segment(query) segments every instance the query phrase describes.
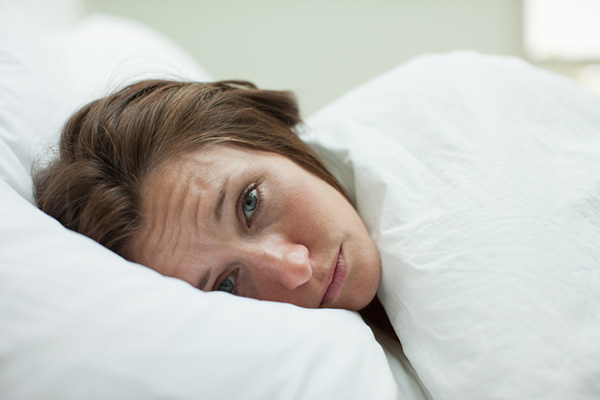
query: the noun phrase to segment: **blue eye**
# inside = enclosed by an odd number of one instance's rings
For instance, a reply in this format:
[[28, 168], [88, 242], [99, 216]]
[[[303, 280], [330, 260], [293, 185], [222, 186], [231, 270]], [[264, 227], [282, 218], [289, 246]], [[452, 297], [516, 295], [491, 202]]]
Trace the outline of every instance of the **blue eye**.
[[219, 291], [221, 291], [229, 293], [233, 293], [235, 289], [235, 277], [232, 273], [220, 283], [217, 289]]
[[258, 193], [256, 187], [247, 193], [244, 197], [242, 203], [242, 210], [247, 220], [249, 220], [256, 209], [258, 202]]

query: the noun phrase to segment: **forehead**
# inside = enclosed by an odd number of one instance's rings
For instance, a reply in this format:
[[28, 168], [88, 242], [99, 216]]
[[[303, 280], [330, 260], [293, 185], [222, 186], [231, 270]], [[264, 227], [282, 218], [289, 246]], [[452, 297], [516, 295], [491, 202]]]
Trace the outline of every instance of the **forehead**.
[[196, 182], [218, 181], [218, 178], [225, 179], [226, 175], [243, 165], [256, 166], [275, 166], [280, 163], [292, 162], [285, 157], [276, 153], [262, 151], [244, 148], [238, 146], [225, 144], [213, 146], [192, 152], [182, 154], [167, 160], [156, 167], [147, 175], [143, 186], [155, 184], [159, 181], [180, 181], [184, 178], [192, 178]]
[[284, 166], [296, 165], [289, 159], [276, 153], [253, 150], [230, 145], [218, 145], [197, 151], [183, 154], [166, 161], [158, 166], [147, 175], [142, 183], [140, 204], [143, 219], [147, 219], [158, 207], [166, 203], [181, 202], [186, 198], [190, 199], [192, 194], [195, 202], [208, 202], [230, 182], [236, 182], [243, 179], [256, 179], [268, 176], [274, 177], [280, 175], [285, 170]]
[[[140, 196], [141, 226], [129, 245], [129, 258], [168, 275], [160, 266], [177, 264], [182, 251], [176, 251], [184, 242], [178, 240], [174, 242], [170, 239], [173, 233], [187, 228], [187, 221], [198, 221], [198, 214], [211, 200], [211, 196], [227, 179], [229, 172], [223, 166], [233, 161], [226, 154], [219, 156], [219, 152], [208, 149], [182, 154], [167, 160], [158, 165], [143, 179]], [[165, 259], [165, 247], [170, 256]]]
[[185, 184], [188, 189], [192, 187], [198, 190], [209, 188], [226, 179], [227, 171], [226, 167], [232, 163], [239, 164], [245, 160], [243, 156], [234, 157], [232, 152], [222, 148], [226, 146], [216, 146], [178, 155], [168, 159], [152, 169], [146, 176], [142, 185], [142, 202], [151, 198], [153, 194], [163, 194], [165, 190], [171, 191], [173, 186], [178, 186]]
[[208, 220], [207, 215], [200, 215], [211, 211], [223, 196], [224, 190], [230, 183], [237, 186], [245, 179], [262, 177], [269, 174], [279, 174], [281, 163], [291, 162], [286, 158], [275, 153], [264, 152], [225, 145], [220, 145], [184, 154], [166, 161], [158, 166], [147, 175], [142, 185], [140, 203], [142, 218], [142, 226], [131, 242], [129, 248], [129, 258], [144, 264], [142, 258], [159, 258], [157, 254], [152, 255], [157, 248], [156, 241], [162, 241], [165, 232], [173, 229], [178, 230], [191, 221]]

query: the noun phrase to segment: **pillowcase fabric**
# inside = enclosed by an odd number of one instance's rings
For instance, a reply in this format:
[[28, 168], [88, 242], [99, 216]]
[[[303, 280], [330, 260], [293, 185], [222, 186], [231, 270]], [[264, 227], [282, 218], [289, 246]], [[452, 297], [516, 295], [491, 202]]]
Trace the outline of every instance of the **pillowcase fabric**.
[[77, 106], [126, 82], [144, 77], [172, 77], [202, 80], [210, 77], [165, 39], [133, 22], [101, 15], [60, 32], [43, 32], [30, 25], [7, 1], [0, 2], [0, 226], [0, 399], [139, 399], [172, 398], [275, 399], [367, 398], [398, 399], [400, 394], [386, 358], [373, 334], [356, 313], [339, 310], [307, 310], [289, 305], [255, 301], [223, 294], [201, 292], [181, 281], [162, 276], [145, 267], [127, 262], [89, 239], [68, 230], [32, 205], [30, 170], [32, 163], [53, 155], [47, 148], [55, 145], [61, 124]]

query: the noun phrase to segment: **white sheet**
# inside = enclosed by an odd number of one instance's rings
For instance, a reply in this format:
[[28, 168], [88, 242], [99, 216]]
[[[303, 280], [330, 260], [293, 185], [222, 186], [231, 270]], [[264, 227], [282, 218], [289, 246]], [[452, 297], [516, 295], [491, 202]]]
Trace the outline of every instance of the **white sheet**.
[[513, 59], [466, 53], [424, 57], [398, 68], [353, 91], [311, 119], [307, 136], [346, 186], [350, 187], [358, 208], [382, 254], [383, 279], [379, 294], [412, 364], [433, 399], [600, 399], [600, 190], [600, 104], [597, 99], [565, 79]]

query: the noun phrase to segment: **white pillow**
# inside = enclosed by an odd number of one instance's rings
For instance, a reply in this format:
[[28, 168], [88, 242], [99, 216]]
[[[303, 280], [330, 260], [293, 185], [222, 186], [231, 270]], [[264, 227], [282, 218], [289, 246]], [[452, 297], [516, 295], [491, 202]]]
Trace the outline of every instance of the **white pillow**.
[[128, 19], [101, 14], [92, 14], [75, 24], [62, 30], [49, 32], [48, 39], [52, 44], [53, 49], [61, 55], [60, 67], [71, 79], [70, 87], [77, 91], [78, 100], [86, 102], [108, 94], [123, 85], [144, 79], [156, 78], [193, 80], [198, 81], [209, 81], [213, 78], [203, 67], [199, 65], [181, 48], [161, 35], [142, 24]]
[[185, 399], [208, 398], [239, 399], [318, 399], [322, 398], [359, 399], [370, 398], [395, 399], [397, 389], [384, 355], [369, 329], [355, 313], [336, 310], [308, 310], [285, 304], [261, 302], [218, 293], [203, 293], [178, 280], [164, 277], [147, 268], [128, 263], [89, 239], [68, 231], [18, 195], [0, 179], [1, 219], [0, 264], [0, 345], [0, 397], [4, 399], [105, 399], [109, 398], [138, 399], [168, 398]]
[[[29, 170], [46, 145], [55, 143], [60, 125], [77, 104], [107, 89], [106, 76], [116, 63], [122, 67], [132, 60], [121, 47], [134, 43], [149, 55], [159, 43], [159, 59], [152, 56], [142, 64], [133, 63], [136, 70], [168, 75], [179, 74], [180, 69], [166, 63], [162, 55], [176, 50], [167, 41], [156, 41], [157, 35], [126, 21], [105, 17], [82, 23], [72, 32], [83, 32], [92, 36], [48, 35], [33, 28], [7, 2], [0, 3], [0, 208], [0, 399], [101, 399], [112, 398], [135, 399], [170, 398], [278, 399], [365, 398], [397, 399], [400, 394], [382, 349], [356, 313], [339, 310], [307, 310], [289, 305], [255, 301], [217, 293], [203, 293], [176, 279], [166, 278], [151, 270], [126, 261], [87, 238], [66, 229], [33, 206]], [[200, 78], [203, 70], [193, 67], [194, 72], [182, 76]], [[108, 81], [108, 87], [122, 84], [122, 76]], [[88, 39], [97, 45], [87, 50], [84, 45]], [[138, 76], [126, 67], [128, 77]]]
[[[5, 119], [0, 127], [5, 143], [0, 143], [0, 155], [5, 163], [0, 173], [23, 196], [32, 201], [30, 179], [23, 179], [29, 173], [33, 161], [40, 161], [53, 155], [48, 149], [56, 143], [57, 133], [69, 114], [82, 105], [129, 83], [147, 78], [184, 79], [206, 81], [211, 79], [210, 75], [193, 61], [185, 52], [162, 36], [146, 27], [126, 19], [98, 14], [89, 17], [63, 30], [41, 31], [35, 27], [10, 4], [5, 2], [2, 9], [0, 32], [2, 41], [0, 50], [8, 57], [2, 60], [0, 80], [3, 90], [0, 102]], [[19, 159], [25, 171], [16, 168], [15, 156]]]
[[396, 69], [355, 90], [311, 119], [307, 138], [350, 190], [382, 256], [383, 274], [379, 295], [403, 344], [404, 351], [432, 397], [443, 399], [600, 399], [600, 195], [600, 103], [593, 96], [560, 77], [530, 66], [520, 60], [457, 52], [449, 55], [424, 57]]

